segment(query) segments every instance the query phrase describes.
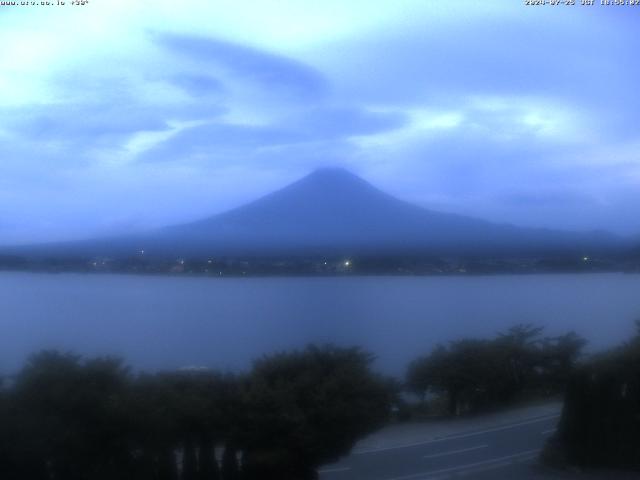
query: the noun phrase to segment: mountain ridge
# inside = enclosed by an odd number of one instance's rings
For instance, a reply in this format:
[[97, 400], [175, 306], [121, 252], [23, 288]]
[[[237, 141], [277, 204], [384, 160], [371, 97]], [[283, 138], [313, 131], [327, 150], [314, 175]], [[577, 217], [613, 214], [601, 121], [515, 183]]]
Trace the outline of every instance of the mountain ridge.
[[558, 252], [582, 253], [602, 249], [618, 248], [625, 242], [614, 235], [595, 232], [573, 232], [499, 224], [462, 215], [438, 212], [415, 205], [387, 194], [360, 177], [342, 168], [321, 168], [282, 188], [234, 209], [192, 222], [166, 227], [144, 234], [61, 244], [56, 249], [87, 255], [122, 256], [145, 250], [147, 255], [171, 257], [238, 255], [267, 256], [346, 254], [387, 255], [419, 254], [440, 255], [528, 255]]

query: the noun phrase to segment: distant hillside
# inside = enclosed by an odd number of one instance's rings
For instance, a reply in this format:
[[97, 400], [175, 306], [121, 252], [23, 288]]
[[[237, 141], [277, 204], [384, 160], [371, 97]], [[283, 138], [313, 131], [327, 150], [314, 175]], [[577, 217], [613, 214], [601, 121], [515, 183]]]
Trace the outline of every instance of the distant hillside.
[[522, 228], [511, 225], [497, 224], [468, 217], [431, 211], [397, 199], [381, 191], [362, 179], [343, 169], [321, 169], [284, 188], [236, 209], [195, 222], [164, 228], [142, 235], [33, 247], [30, 253], [37, 254], [127, 256], [143, 250], [149, 256], [253, 255], [365, 254], [490, 255], [507, 256], [559, 253], [582, 253], [622, 248], [624, 240], [604, 232], [570, 232], [542, 229]]

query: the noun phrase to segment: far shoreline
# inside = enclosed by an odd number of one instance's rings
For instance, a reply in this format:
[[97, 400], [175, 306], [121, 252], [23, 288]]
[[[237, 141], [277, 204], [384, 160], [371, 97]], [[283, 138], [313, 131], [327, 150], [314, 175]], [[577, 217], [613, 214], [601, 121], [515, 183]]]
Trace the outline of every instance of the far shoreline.
[[615, 274], [622, 275], [640, 275], [640, 270], [593, 270], [589, 271], [581, 270], [533, 271], [472, 272], [420, 273], [381, 272], [371, 273], [297, 273], [293, 272], [277, 273], [228, 273], [220, 274], [184, 272], [186, 273], [166, 272], [131, 271], [121, 270], [104, 271], [76, 270], [72, 269], [64, 270], [40, 269], [0, 269], [0, 274], [36, 274], [53, 276], [57, 275], [108, 276], [112, 277], [121, 276], [203, 279], [287, 279], [291, 278], [312, 279], [380, 278], [472, 278], [516, 276], [520, 277], [543, 276], [566, 276], [611, 275]]

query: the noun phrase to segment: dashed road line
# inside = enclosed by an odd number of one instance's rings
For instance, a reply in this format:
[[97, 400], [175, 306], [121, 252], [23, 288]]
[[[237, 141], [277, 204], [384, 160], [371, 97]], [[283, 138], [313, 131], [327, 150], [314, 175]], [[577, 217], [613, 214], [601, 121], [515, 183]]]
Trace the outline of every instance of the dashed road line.
[[535, 449], [514, 454], [462, 465], [436, 470], [412, 474], [398, 477], [389, 478], [385, 480], [434, 480], [438, 478], [438, 475], [456, 473], [460, 473], [464, 474], [468, 471], [472, 471], [476, 472], [489, 469], [496, 468], [514, 463], [530, 460], [536, 456], [541, 450]]
[[552, 414], [542, 417], [537, 417], [533, 419], [493, 428], [461, 434], [455, 434], [448, 436], [412, 443], [393, 446], [356, 451], [352, 452], [352, 455], [359, 455], [375, 453], [419, 446], [471, 437], [488, 433], [510, 429], [545, 421], [560, 417], [560, 414]]
[[320, 470], [318, 470], [318, 473], [321, 474], [334, 473], [345, 472], [351, 470], [351, 467], [337, 467], [333, 468], [328, 468]]
[[424, 455], [423, 458], [427, 459], [443, 457], [444, 456], [455, 455], [455, 454], [478, 450], [479, 449], [488, 448], [488, 445], [479, 445], [477, 446], [445, 452], [434, 454], [428, 455]]

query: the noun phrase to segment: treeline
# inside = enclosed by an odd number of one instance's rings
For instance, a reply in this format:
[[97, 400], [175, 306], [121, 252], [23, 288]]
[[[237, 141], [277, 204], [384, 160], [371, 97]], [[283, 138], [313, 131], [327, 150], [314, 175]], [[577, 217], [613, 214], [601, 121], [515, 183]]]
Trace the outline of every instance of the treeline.
[[321, 276], [346, 275], [470, 275], [523, 274], [565, 272], [578, 273], [623, 271], [636, 272], [640, 270], [640, 258], [636, 255], [610, 255], [594, 257], [573, 254], [569, 255], [553, 254], [527, 258], [480, 256], [452, 258], [429, 255], [344, 255], [269, 257], [227, 257], [211, 258], [203, 257], [169, 258], [150, 255], [141, 250], [133, 254], [115, 258], [66, 255], [42, 258], [4, 254], [0, 253], [0, 270], [60, 273], [65, 272], [88, 273], [124, 273], [158, 275], [189, 275], [215, 277], [240, 276], [296, 276], [317, 275]]
[[373, 356], [357, 348], [318, 347], [266, 356], [256, 361], [248, 374], [234, 375], [199, 369], [136, 375], [117, 358], [86, 358], [48, 350], [34, 355], [15, 377], [5, 378], [0, 390], [0, 471], [2, 480], [290, 480], [317, 479], [317, 468], [348, 453], [356, 441], [408, 409], [400, 394], [402, 389], [419, 395], [421, 401], [414, 411], [439, 415], [458, 415], [499, 408], [526, 399], [560, 397], [568, 386], [564, 413], [553, 450], [569, 463], [638, 466], [640, 454], [640, 335], [629, 344], [589, 362], [581, 361], [585, 340], [572, 332], [559, 336], [545, 336], [542, 328], [520, 324], [490, 339], [461, 339], [439, 347], [410, 363], [403, 386], [372, 371]]
[[355, 348], [311, 347], [305, 350], [268, 356], [256, 361], [250, 374], [238, 376], [195, 370], [153, 374], [133, 375], [121, 361], [109, 358], [82, 359], [78, 356], [48, 351], [32, 356], [17, 376], [4, 384], [0, 398], [0, 471], [2, 480], [254, 480], [303, 480], [316, 478], [318, 466], [335, 460], [348, 452], [356, 440], [380, 426], [388, 419], [394, 393], [389, 381], [370, 371], [372, 356]]
[[637, 321], [637, 335], [624, 345], [597, 356], [578, 368], [568, 383], [564, 408], [557, 432], [547, 445], [543, 457], [550, 464], [563, 467], [567, 466], [624, 468], [640, 470], [640, 321]]
[[492, 339], [464, 339], [437, 346], [431, 353], [412, 362], [407, 370], [406, 381], [407, 388], [420, 396], [427, 407], [436, 408], [444, 402], [446, 411], [450, 415], [458, 415], [501, 407], [520, 400], [561, 395], [576, 363], [580, 358], [586, 341], [573, 332], [551, 338], [543, 335], [543, 328], [530, 325], [518, 325]]

